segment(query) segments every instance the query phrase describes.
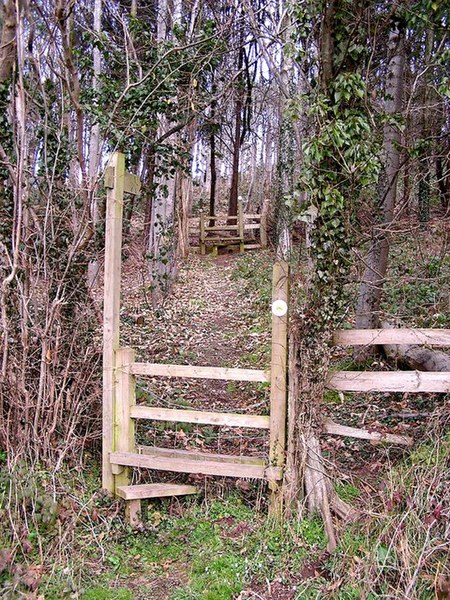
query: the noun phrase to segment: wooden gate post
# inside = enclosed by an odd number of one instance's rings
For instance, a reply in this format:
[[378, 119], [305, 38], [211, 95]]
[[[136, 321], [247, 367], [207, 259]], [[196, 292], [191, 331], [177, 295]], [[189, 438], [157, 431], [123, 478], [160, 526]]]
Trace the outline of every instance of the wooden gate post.
[[238, 199], [238, 207], [237, 216], [238, 218], [237, 227], [239, 239], [240, 253], [244, 253], [245, 249], [244, 244], [244, 225], [243, 204], [242, 199]]
[[114, 450], [114, 437], [115, 353], [119, 346], [119, 326], [121, 271], [122, 234], [123, 204], [125, 177], [125, 158], [123, 154], [115, 152], [111, 157], [105, 183], [107, 190], [105, 237], [104, 297], [103, 352], [103, 388], [102, 479], [103, 488], [114, 493], [114, 476], [111, 468], [109, 455]]
[[205, 231], [205, 216], [203, 212], [201, 212], [200, 215], [200, 224], [199, 222], [200, 230], [200, 253], [201, 255], [205, 255], [206, 253], [205, 238], [206, 238]]
[[[119, 348], [116, 353], [116, 367], [115, 372], [116, 388], [114, 424], [114, 451], [119, 452], [135, 452], [135, 432], [134, 421], [131, 417], [130, 410], [136, 404], [135, 385], [135, 378], [131, 371], [132, 365], [135, 360], [135, 353], [134, 349], [126, 347], [127, 348]], [[127, 521], [133, 526], [140, 524], [141, 502], [140, 498], [131, 500], [126, 500], [126, 515]], [[126, 486], [130, 484], [130, 467], [124, 467], [120, 472], [115, 475], [115, 492], [119, 486]]]
[[[281, 485], [282, 480], [278, 474], [285, 462], [287, 403], [287, 329], [288, 317], [287, 313], [288, 301], [288, 282], [289, 268], [287, 262], [279, 260], [275, 263], [273, 268], [272, 307], [272, 348], [271, 371], [270, 410], [270, 432], [269, 467], [267, 476], [271, 492], [270, 499], [269, 514], [280, 518], [283, 508], [283, 501]], [[270, 467], [279, 467], [272, 469], [272, 476]]]
[[266, 198], [263, 202], [261, 213], [260, 228], [260, 240], [261, 248], [267, 248], [268, 242], [267, 235], [268, 219], [268, 215], [270, 200]]

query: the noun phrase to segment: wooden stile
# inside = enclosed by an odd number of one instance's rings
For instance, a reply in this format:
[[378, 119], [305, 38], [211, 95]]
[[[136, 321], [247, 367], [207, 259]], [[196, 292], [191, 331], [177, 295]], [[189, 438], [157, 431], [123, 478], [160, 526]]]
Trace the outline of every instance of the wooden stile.
[[133, 363], [131, 372], [135, 375], [151, 376], [174, 377], [212, 379], [232, 381], [270, 382], [270, 374], [263, 370], [219, 367], [212, 367], [168, 364], [146, 363]]
[[132, 407], [130, 413], [132, 418], [137, 419], [148, 419], [161, 421], [218, 425], [233, 427], [241, 427], [265, 429], [269, 429], [269, 416], [249, 415], [233, 413], [223, 413], [191, 410], [158, 408], [139, 405]]
[[[199, 247], [200, 254], [205, 255], [207, 246], [212, 247], [212, 254], [217, 256], [219, 247], [233, 245], [239, 243], [240, 253], [247, 249], [255, 249], [267, 246], [267, 212], [269, 204], [269, 200], [265, 200], [263, 206], [263, 210], [262, 214], [253, 213], [247, 214], [243, 214], [242, 200], [238, 204], [238, 214], [233, 216], [225, 215], [208, 215], [201, 213], [199, 218], [193, 217], [189, 218], [189, 227], [192, 234], [196, 229], [199, 233]], [[246, 244], [244, 237], [245, 231], [253, 231], [260, 230], [260, 243], [256, 244], [254, 243]], [[236, 235], [225, 235], [220, 235], [220, 232], [236, 232]], [[216, 237], [209, 237], [208, 233], [217, 233]], [[217, 221], [223, 221], [222, 225], [217, 224]], [[211, 222], [215, 222], [215, 224], [207, 225]], [[247, 222], [248, 220], [257, 222]]]
[[[270, 437], [269, 460], [270, 466], [283, 468], [285, 459], [286, 431], [287, 405], [287, 331], [288, 315], [278, 316], [272, 314], [272, 346], [271, 369], [270, 412]], [[286, 261], [276, 261], [273, 271], [272, 301], [281, 300], [288, 303], [288, 276], [289, 268]], [[271, 489], [271, 498], [270, 511], [273, 515], [280, 516], [282, 512], [282, 494], [278, 480], [273, 480], [268, 482]]]
[[394, 328], [390, 329], [368, 329], [340, 330], [336, 331], [333, 337], [333, 341], [335, 345], [347, 346], [368, 345], [416, 345], [445, 346], [450, 347], [450, 329], [417, 329]]

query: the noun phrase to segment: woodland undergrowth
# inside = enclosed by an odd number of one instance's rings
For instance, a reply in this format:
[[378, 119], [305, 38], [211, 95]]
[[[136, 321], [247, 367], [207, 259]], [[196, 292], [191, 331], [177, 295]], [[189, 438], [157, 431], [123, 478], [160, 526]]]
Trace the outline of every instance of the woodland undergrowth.
[[[148, 599], [285, 599], [322, 598], [350, 599], [369, 598], [410, 599], [446, 598], [450, 576], [449, 552], [450, 518], [448, 499], [450, 464], [450, 439], [448, 435], [448, 398], [440, 396], [382, 395], [375, 397], [329, 393], [325, 396], [323, 409], [332, 416], [348, 415], [354, 423], [379, 429], [385, 426], [414, 435], [415, 447], [412, 452], [323, 436], [320, 443], [328, 467], [334, 471], [338, 496], [362, 512], [359, 522], [337, 524], [338, 544], [336, 551], [328, 554], [323, 526], [314, 516], [301, 520], [294, 517], [281, 526], [266, 520], [264, 489], [248, 481], [236, 487], [232, 482], [206, 482], [199, 498], [190, 501], [166, 500], [149, 503], [142, 531], [132, 532], [123, 521], [123, 506], [100, 491], [99, 458], [94, 448], [86, 449], [80, 464], [63, 462], [54, 470], [38, 462], [31, 463], [20, 459], [8, 465], [4, 452], [0, 457], [0, 598]], [[411, 315], [411, 295], [398, 296], [390, 284], [385, 294], [385, 307], [403, 314], [413, 324], [441, 325], [445, 310], [445, 285], [441, 285], [448, 266], [445, 256], [441, 259], [437, 230], [433, 226], [426, 235], [435, 240], [418, 251], [406, 238], [395, 247], [391, 272], [394, 278], [401, 269], [411, 286], [416, 272], [428, 273], [428, 286], [437, 302], [428, 304], [420, 294]], [[271, 255], [249, 254], [237, 260], [226, 276], [242, 297], [252, 296], [263, 325], [270, 297], [270, 284], [266, 285]], [[252, 352], [264, 362], [267, 354], [258, 351], [258, 345], [267, 343], [258, 330]], [[206, 278], [217, 267], [209, 261], [196, 264]], [[195, 432], [186, 432], [187, 441], [200, 438]], [[375, 367], [390, 368], [380, 359], [374, 359]], [[347, 363], [352, 358], [342, 355], [333, 358]], [[200, 315], [204, 306], [195, 307]]]

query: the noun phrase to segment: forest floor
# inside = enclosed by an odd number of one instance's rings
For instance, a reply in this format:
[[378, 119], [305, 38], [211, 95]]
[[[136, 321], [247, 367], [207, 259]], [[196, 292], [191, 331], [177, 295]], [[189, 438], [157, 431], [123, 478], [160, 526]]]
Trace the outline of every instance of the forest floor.
[[[135, 481], [187, 481], [202, 489], [197, 498], [154, 500], [144, 504], [144, 526], [133, 532], [124, 521], [123, 504], [99, 491], [98, 457], [86, 455], [87, 464], [66, 474], [63, 482], [43, 471], [34, 475], [31, 493], [24, 484], [17, 484], [18, 512], [28, 509], [29, 532], [13, 534], [20, 543], [15, 555], [0, 546], [0, 598], [109, 600], [272, 600], [388, 598], [393, 600], [446, 598], [445, 586], [450, 582], [449, 546], [450, 514], [446, 492], [450, 487], [450, 438], [444, 434], [448, 418], [448, 399], [435, 395], [380, 394], [365, 395], [326, 393], [323, 412], [342, 424], [411, 435], [417, 444], [413, 451], [382, 444], [322, 436], [323, 450], [340, 496], [363, 512], [359, 523], [336, 522], [340, 546], [331, 556], [326, 550], [326, 540], [321, 521], [313, 516], [278, 524], [267, 519], [267, 488], [263, 482], [199, 476], [162, 475], [143, 471], [135, 474]], [[185, 364], [268, 369], [270, 362], [270, 315], [272, 254], [265, 252], [209, 257], [193, 256], [182, 264], [174, 287], [161, 306], [153, 311], [145, 263], [131, 247], [124, 265], [121, 344], [135, 348], [139, 360]], [[171, 407], [269, 414], [269, 389], [265, 384], [176, 379], [148, 378], [137, 381], [137, 403]], [[137, 442], [167, 447], [239, 455], [267, 456], [268, 438], [262, 431], [179, 424], [158, 423], [137, 429]], [[445, 257], [437, 265], [438, 250], [423, 257], [423, 269], [433, 271], [428, 281], [419, 272], [419, 300], [433, 297], [433, 307], [414, 311], [414, 323], [423, 326], [444, 326], [448, 284], [441, 267], [450, 268]], [[393, 296], [397, 313], [410, 314], [408, 287], [413, 285], [405, 255], [394, 253], [392, 278], [398, 282], [403, 276], [402, 297]], [[336, 353], [336, 368], [353, 368], [351, 354], [341, 349]], [[365, 367], [391, 368], [378, 359]], [[417, 263], [417, 254], [411, 253], [411, 263]], [[3, 483], [0, 469], [0, 501]]]

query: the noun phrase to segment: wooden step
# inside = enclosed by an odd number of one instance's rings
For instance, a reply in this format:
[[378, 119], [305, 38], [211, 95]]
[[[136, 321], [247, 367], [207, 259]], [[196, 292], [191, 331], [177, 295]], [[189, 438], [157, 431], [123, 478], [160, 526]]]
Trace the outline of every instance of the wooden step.
[[[217, 456], [213, 459], [210, 455], [207, 459], [199, 460], [199, 453], [193, 453], [195, 458], [187, 454], [183, 456], [171, 457], [158, 455], [156, 452], [153, 456], [149, 454], [150, 450], [148, 446], [146, 455], [128, 452], [114, 452], [110, 454], [110, 461], [112, 465], [136, 467], [181, 473], [185, 473], [244, 478], [266, 479], [267, 464], [256, 464], [253, 458], [246, 462], [243, 457], [239, 457], [239, 462], [235, 461], [231, 458], [226, 462]], [[271, 479], [275, 476], [272, 472], [274, 468], [271, 468]], [[281, 479], [281, 469], [279, 473]]]
[[158, 483], [160, 484], [147, 484], [123, 486], [117, 487], [116, 494], [120, 497], [126, 500], [138, 500], [152, 498], [176, 496], [194, 494], [198, 494], [198, 488], [190, 485], [168, 484]]

